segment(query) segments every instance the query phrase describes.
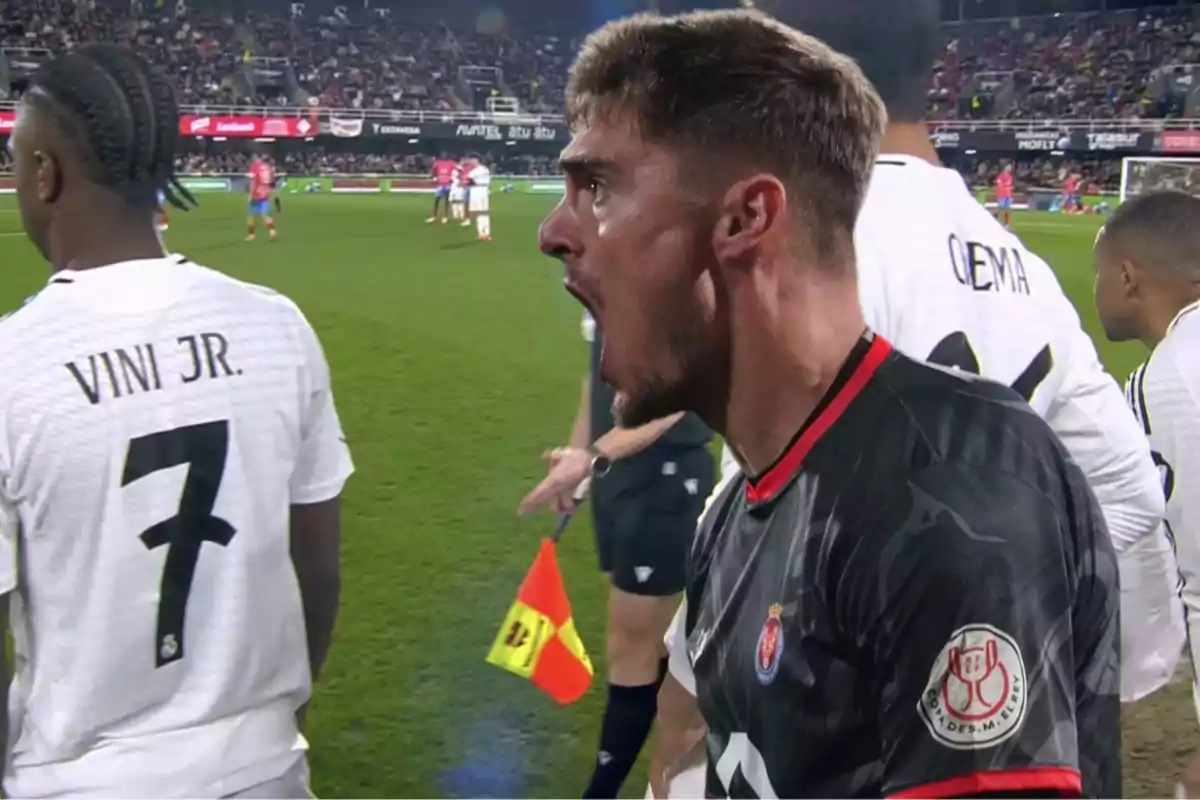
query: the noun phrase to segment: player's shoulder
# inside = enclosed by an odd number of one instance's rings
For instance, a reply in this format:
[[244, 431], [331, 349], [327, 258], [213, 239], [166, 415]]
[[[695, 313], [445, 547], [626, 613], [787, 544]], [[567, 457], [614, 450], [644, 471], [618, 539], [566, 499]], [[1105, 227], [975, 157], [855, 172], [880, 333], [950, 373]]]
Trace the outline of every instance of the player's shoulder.
[[1200, 364], [1194, 355], [1200, 346], [1200, 305], [1193, 305], [1183, 310], [1174, 321], [1163, 339], [1154, 349], [1145, 363], [1133, 371], [1126, 386], [1126, 393], [1136, 413], [1149, 414], [1149, 406], [1160, 408], [1165, 404], [1181, 402], [1191, 405], [1200, 403]]
[[971, 258], [991, 258], [1020, 269], [1039, 283], [1049, 280], [1058, 286], [1047, 263], [1026, 248], [1021, 240], [998, 221], [975, 197], [965, 179], [956, 171], [910, 157], [881, 155], [876, 162], [856, 227], [856, 244], [882, 254], [898, 268], [906, 265], [913, 271], [930, 272], [930, 265], [912, 257], [918, 252], [961, 263], [964, 269]]
[[0, 316], [0, 359], [19, 357], [24, 350], [26, 340], [43, 335], [48, 325], [61, 330], [62, 318], [59, 306], [63, 299], [70, 296], [70, 290], [64, 291], [76, 282], [70, 273], [60, 272], [51, 276], [45, 285], [33, 294], [25, 298], [18, 307]]
[[[996, 382], [893, 354], [877, 374], [884, 396], [876, 399], [880, 411], [872, 426], [874, 439], [885, 443], [886, 456], [860, 468], [859, 477], [865, 487], [893, 486], [895, 491], [880, 494], [886, 501], [881, 511], [865, 510], [866, 528], [878, 531], [885, 539], [927, 526], [940, 517], [945, 534], [955, 536], [983, 515], [1027, 518], [1033, 527], [1052, 525], [1054, 519], [1068, 520], [1073, 524], [1094, 526], [1097, 512], [1084, 475], [1044, 420], [1013, 390]], [[1002, 535], [1020, 538], [1024, 533], [1013, 531]]]
[[1189, 305], [1182, 309], [1169, 326], [1166, 334], [1154, 349], [1145, 365], [1145, 380], [1149, 382], [1172, 379], [1200, 377], [1200, 365], [1195, 358], [1195, 354], [1200, 345], [1200, 301]]
[[243, 303], [261, 307], [267, 313], [274, 313], [285, 318], [303, 318], [303, 314], [294, 301], [276, 289], [246, 281], [189, 260], [185, 260], [180, 264], [192, 274], [193, 281], [209, 290], [227, 295]]
[[935, 465], [953, 464], [1002, 472], [1022, 480], [1040, 483], [1066, 467], [1070, 459], [1049, 426], [1017, 392], [999, 383], [956, 370], [922, 362], [894, 353], [879, 373], [878, 381], [884, 394], [880, 417], [875, 423], [882, 431], [894, 431], [904, 437], [895, 453], [907, 463], [895, 466], [913, 473]]

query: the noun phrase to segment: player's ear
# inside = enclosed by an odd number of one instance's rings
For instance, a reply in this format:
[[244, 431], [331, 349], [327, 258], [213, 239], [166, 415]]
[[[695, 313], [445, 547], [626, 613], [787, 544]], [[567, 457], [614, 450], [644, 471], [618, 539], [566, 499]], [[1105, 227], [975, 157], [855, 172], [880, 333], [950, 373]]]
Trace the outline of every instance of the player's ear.
[[1122, 259], [1119, 266], [1119, 273], [1123, 294], [1127, 297], [1135, 297], [1140, 293], [1141, 285], [1141, 270], [1134, 262], [1128, 259]]
[[62, 190], [62, 173], [60, 164], [57, 158], [47, 151], [37, 150], [32, 153], [35, 166], [35, 179], [38, 199], [44, 204], [51, 204], [56, 201]]
[[786, 224], [787, 206], [787, 191], [776, 177], [766, 174], [758, 174], [736, 182], [727, 189], [721, 201], [718, 219], [713, 234], [713, 249], [718, 260], [724, 263], [743, 262], [760, 248], [766, 238], [776, 233]]

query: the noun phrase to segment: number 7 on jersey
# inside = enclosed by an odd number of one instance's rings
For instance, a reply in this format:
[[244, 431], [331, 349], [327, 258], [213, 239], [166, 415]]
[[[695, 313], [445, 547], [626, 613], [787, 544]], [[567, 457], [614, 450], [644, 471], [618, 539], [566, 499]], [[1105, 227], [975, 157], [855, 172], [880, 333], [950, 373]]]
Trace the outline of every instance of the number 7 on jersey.
[[174, 515], [155, 524], [139, 535], [148, 550], [167, 545], [157, 615], [156, 668], [181, 660], [184, 655], [184, 625], [187, 604], [203, 542], [227, 546], [237, 531], [228, 522], [212, 514], [225, 467], [228, 448], [228, 421], [221, 420], [167, 430], [133, 439], [129, 443], [121, 486], [127, 486], [155, 472], [184, 464], [189, 465], [177, 511]]

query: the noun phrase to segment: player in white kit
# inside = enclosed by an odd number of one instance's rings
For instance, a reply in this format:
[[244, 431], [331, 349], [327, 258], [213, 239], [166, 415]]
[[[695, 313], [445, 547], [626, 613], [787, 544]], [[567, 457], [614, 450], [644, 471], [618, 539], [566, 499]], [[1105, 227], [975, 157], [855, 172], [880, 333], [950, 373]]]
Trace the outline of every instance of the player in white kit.
[[[1132, 374], [1126, 393], [1148, 437], [1162, 479], [1167, 507], [1167, 522], [1174, 542], [1193, 668], [1200, 662], [1200, 198], [1174, 191], [1141, 195], [1120, 206], [1099, 234], [1094, 252], [1096, 268], [1095, 295], [1097, 309], [1107, 336], [1114, 341], [1141, 340], [1151, 351], [1148, 361]], [[1200, 763], [1194, 761], [1182, 783], [1181, 797], [1200, 797]], [[1196, 709], [1200, 717], [1200, 686], [1193, 684]]]
[[467, 176], [470, 187], [468, 203], [468, 211], [475, 221], [479, 241], [487, 241], [491, 239], [490, 224], [490, 191], [491, 173], [488, 167], [477, 160], [468, 172]]
[[[1132, 701], [1162, 687], [1174, 672], [1183, 639], [1175, 614], [1170, 547], [1161, 529], [1163, 498], [1149, 450], [1116, 382], [1105, 372], [1077, 314], [1047, 263], [1029, 251], [979, 204], [957, 172], [941, 167], [923, 121], [929, 72], [939, 48], [938, 0], [780, 0], [756, 4], [787, 24], [821, 39], [855, 59], [885, 100], [890, 120], [856, 230], [859, 293], [868, 324], [908, 355], [981, 375], [1013, 387], [1048, 421], [1087, 474], [1122, 560], [1122, 575], [1130, 591], [1122, 595], [1126, 618], [1145, 623], [1123, 626], [1123, 698]], [[697, 720], [687, 643], [682, 640], [684, 607], [668, 633], [671, 673], [660, 694], [660, 727], [664, 745], [652, 762], [652, 787], [673, 796], [702, 796], [703, 770], [681, 769], [680, 758], [696, 739]], [[740, 478], [736, 457], [726, 448], [721, 482]], [[682, 775], [668, 788], [663, 772]]]
[[461, 220], [466, 219], [466, 189], [464, 185], [463, 167], [459, 164], [453, 172], [449, 200], [452, 219]]
[[327, 651], [338, 606], [339, 494], [353, 469], [334, 405], [327, 366], [315, 333], [288, 299], [164, 253], [152, 219], [158, 188], [180, 208], [190, 196], [172, 176], [179, 122], [172, 89], [161, 74], [115, 45], [92, 45], [43, 64], [24, 95], [11, 141], [18, 201], [25, 231], [53, 269], [47, 286], [0, 323], [0, 613], [11, 622], [16, 667], [8, 691], [3, 789], [14, 797], [310, 797], [300, 719]]

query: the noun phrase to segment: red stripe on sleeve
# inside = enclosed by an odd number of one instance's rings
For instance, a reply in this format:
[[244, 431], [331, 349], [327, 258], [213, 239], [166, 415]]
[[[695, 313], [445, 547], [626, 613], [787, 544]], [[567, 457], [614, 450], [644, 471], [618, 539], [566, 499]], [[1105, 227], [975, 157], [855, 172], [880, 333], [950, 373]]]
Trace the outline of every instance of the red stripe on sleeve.
[[1055, 766], [995, 771], [983, 771], [916, 786], [890, 794], [889, 798], [952, 798], [996, 792], [1033, 791], [1045, 792], [1047, 796], [1078, 797], [1082, 794], [1081, 775], [1076, 769]]

